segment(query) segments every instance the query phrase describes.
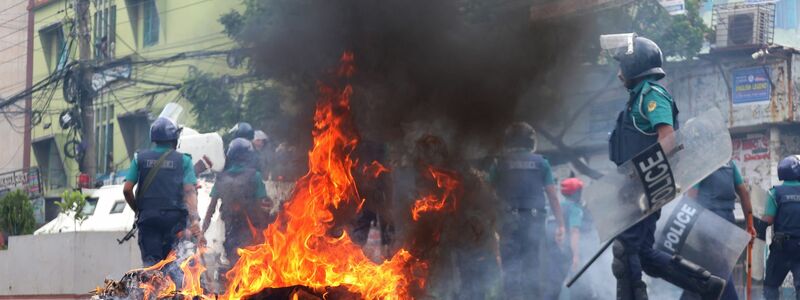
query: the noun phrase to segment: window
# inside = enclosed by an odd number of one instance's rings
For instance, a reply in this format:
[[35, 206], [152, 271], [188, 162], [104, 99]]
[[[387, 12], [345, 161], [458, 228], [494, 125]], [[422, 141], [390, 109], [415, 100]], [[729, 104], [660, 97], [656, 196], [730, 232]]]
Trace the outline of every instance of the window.
[[159, 41], [160, 19], [157, 7], [156, 0], [143, 0], [141, 4], [143, 11], [143, 46], [146, 47], [156, 45]]
[[59, 23], [51, 25], [40, 30], [39, 33], [42, 44], [43, 51], [48, 68], [53, 72], [61, 70], [66, 63], [68, 54], [67, 44], [65, 40], [62, 24]]
[[67, 179], [62, 158], [61, 160], [57, 146], [54, 137], [48, 137], [32, 143], [33, 151], [37, 161], [37, 164], [40, 170], [45, 189], [50, 190], [58, 189], [66, 187], [67, 183]]
[[126, 206], [126, 202], [121, 200], [119, 200], [115, 202], [109, 214], [115, 214], [122, 213], [124, 210]]
[[137, 150], [146, 148], [150, 143], [150, 122], [147, 117], [147, 113], [139, 111], [135, 111], [133, 112], [125, 113], [121, 114], [117, 117], [117, 121], [122, 138], [125, 142], [125, 148], [128, 152], [128, 160], [133, 159], [133, 155]]
[[114, 104], [102, 104], [104, 99], [109, 97], [106, 94], [98, 98], [100, 104], [96, 106], [94, 120], [95, 118], [95, 145], [97, 156], [96, 158], [97, 172], [101, 174], [109, 174], [115, 171], [114, 156], [113, 148], [114, 142], [114, 126], [113, 122], [114, 118]]
[[99, 199], [97, 198], [87, 198], [86, 201], [86, 205], [83, 207], [82, 212], [85, 216], [92, 216], [95, 211]]
[[97, 0], [96, 5], [97, 8], [94, 17], [94, 35], [95, 57], [100, 60], [113, 58], [115, 49], [116, 39], [116, 7], [113, 3], [113, 0]]

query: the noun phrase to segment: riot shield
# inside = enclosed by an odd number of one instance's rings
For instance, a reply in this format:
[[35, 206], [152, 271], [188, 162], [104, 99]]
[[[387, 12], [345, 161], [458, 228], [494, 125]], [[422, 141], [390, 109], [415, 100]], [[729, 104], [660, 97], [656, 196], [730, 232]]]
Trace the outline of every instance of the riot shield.
[[167, 103], [158, 117], [160, 118], [163, 117], [168, 119], [173, 122], [176, 126], [180, 124], [179, 122], [183, 109], [179, 104], [175, 103]]
[[763, 189], [757, 186], [751, 186], [750, 197], [753, 215], [754, 217], [762, 220], [766, 209], [766, 204], [769, 197], [769, 193]]
[[217, 133], [204, 133], [206, 134], [189, 135], [180, 137], [177, 149], [182, 153], [191, 154], [193, 166], [202, 160], [205, 165], [211, 164], [210, 169], [216, 172], [220, 172], [224, 169], [225, 161], [224, 144], [221, 136]]
[[732, 151], [731, 140], [727, 126], [719, 110], [712, 109], [690, 120], [670, 137], [663, 140], [664, 145], [656, 144], [587, 187], [585, 192], [587, 207], [594, 219], [601, 241], [605, 243], [670, 202], [679, 191], [689, 188], [729, 161]]
[[655, 236], [656, 240], [654, 247], [671, 255], [678, 255], [706, 269], [714, 275], [727, 279], [737, 261], [750, 241], [750, 236], [745, 230], [707, 210], [698, 202], [688, 197], [684, 197], [679, 201], [674, 201], [664, 207], [662, 211], [662, 218], [659, 219]]

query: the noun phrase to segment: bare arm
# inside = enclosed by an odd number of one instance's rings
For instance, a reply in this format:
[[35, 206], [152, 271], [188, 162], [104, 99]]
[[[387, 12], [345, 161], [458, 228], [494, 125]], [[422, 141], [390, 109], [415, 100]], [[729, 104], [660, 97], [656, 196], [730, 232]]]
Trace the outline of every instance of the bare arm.
[[572, 254], [572, 266], [575, 271], [580, 263], [580, 250], [579, 246], [580, 236], [580, 228], [571, 228], [570, 231], [570, 246]]
[[126, 201], [129, 206], [134, 212], [138, 212], [138, 207], [137, 209], [135, 197], [133, 192], [134, 184], [136, 184], [129, 181], [125, 181], [123, 188], [123, 194]]
[[546, 185], [546, 193], [551, 207], [558, 224], [558, 227], [556, 233], [556, 240], [560, 243], [563, 237], [564, 229], [564, 223], [563, 216], [559, 201], [556, 193], [556, 189], [554, 184]]
[[673, 149], [674, 145], [674, 128], [670, 125], [664, 124], [657, 125], [658, 140], [661, 144], [663, 149], [665, 153], [669, 153]]
[[202, 232], [206, 232], [210, 224], [211, 219], [215, 213], [217, 204], [219, 199], [219, 198], [214, 197], [211, 201], [208, 207], [204, 218], [203, 219]]
[[756, 231], [754, 226], [752, 210], [752, 204], [750, 200], [749, 192], [745, 184], [740, 184], [736, 186], [736, 192], [740, 199], [742, 208], [745, 218], [747, 230], [752, 236], [756, 236]]
[[197, 195], [195, 186], [191, 184], [184, 184], [183, 191], [184, 189], [184, 201], [186, 205], [190, 217], [195, 217], [195, 219], [199, 216], [198, 212], [197, 203]]

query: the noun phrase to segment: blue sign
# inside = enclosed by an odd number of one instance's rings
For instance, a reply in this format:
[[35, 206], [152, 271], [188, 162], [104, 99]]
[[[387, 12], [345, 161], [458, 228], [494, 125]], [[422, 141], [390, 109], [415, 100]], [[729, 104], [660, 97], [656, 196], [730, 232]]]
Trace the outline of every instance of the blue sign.
[[755, 67], [753, 68], [738, 69], [733, 71], [733, 76], [732, 99], [733, 104], [740, 104], [765, 101], [769, 101], [771, 97], [771, 86], [769, 78], [767, 74], [768, 70], [768, 67]]

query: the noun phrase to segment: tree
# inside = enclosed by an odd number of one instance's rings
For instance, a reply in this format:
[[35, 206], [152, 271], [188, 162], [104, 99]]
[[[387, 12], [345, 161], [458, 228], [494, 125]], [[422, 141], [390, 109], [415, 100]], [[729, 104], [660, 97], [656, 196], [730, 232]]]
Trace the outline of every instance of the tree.
[[19, 235], [32, 234], [35, 228], [35, 221], [33, 205], [26, 192], [22, 190], [16, 190], [6, 194], [0, 201], [0, 230], [7, 235]]
[[79, 191], [74, 191], [66, 190], [62, 195], [62, 201], [56, 203], [62, 213], [66, 214], [71, 215], [74, 220], [75, 224], [80, 224], [84, 221], [89, 217], [84, 211], [85, 206], [86, 208], [87, 202], [85, 196]]

